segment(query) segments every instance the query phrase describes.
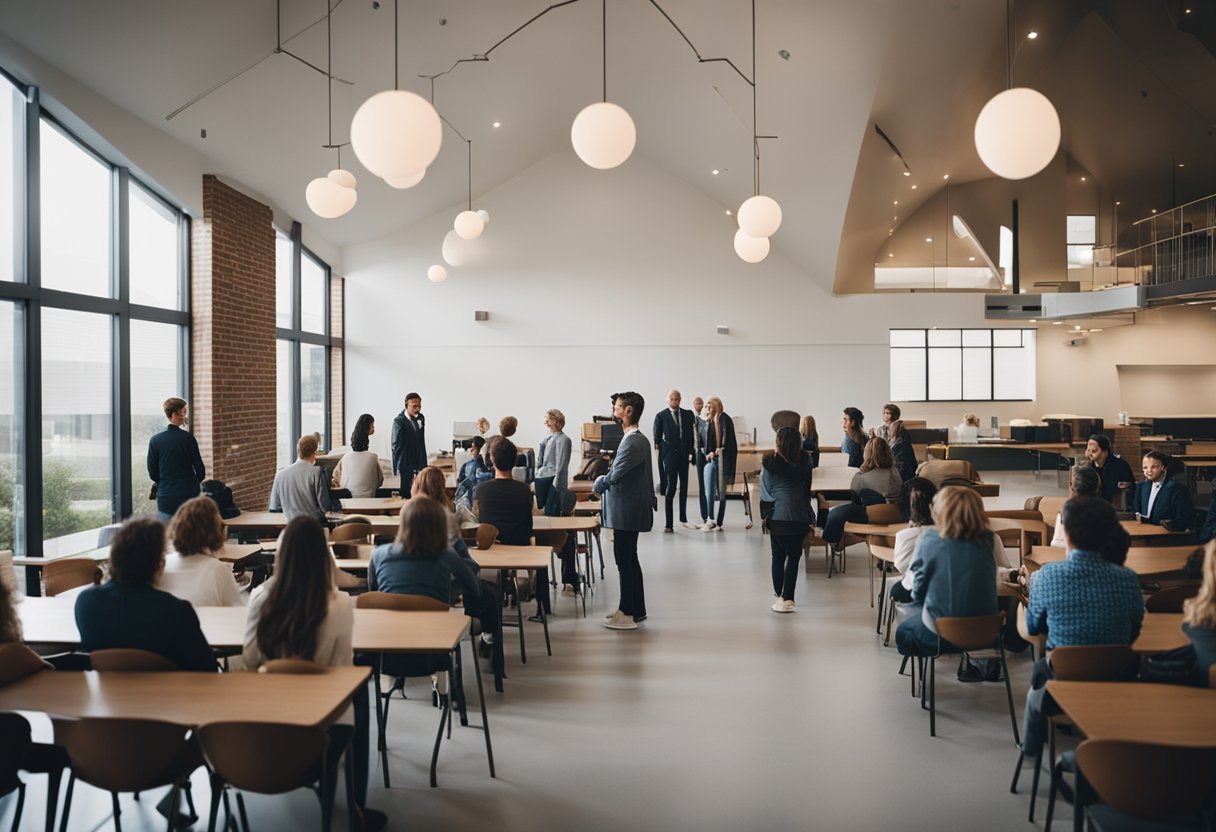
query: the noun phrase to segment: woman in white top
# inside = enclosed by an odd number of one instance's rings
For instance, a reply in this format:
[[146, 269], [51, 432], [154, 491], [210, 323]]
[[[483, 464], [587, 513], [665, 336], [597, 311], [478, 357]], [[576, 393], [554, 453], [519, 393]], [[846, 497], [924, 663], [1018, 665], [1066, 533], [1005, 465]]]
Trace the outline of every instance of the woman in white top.
[[362, 414], [357, 421], [351, 436], [350, 444], [351, 450], [342, 456], [334, 470], [332, 483], [333, 487], [348, 490], [353, 498], [375, 497], [377, 491], [383, 484], [383, 473], [377, 454], [369, 450], [369, 438], [374, 432], [374, 418], [369, 414]]
[[[1070, 496], [1101, 496], [1101, 480], [1097, 469], [1089, 465], [1080, 464], [1072, 468], [1070, 476]], [[1054, 547], [1066, 547], [1063, 528], [1059, 513], [1055, 517], [1054, 532], [1050, 545]]]
[[924, 528], [933, 525], [931, 506], [938, 489], [933, 482], [923, 477], [913, 477], [903, 484], [899, 497], [899, 507], [902, 515], [908, 518], [909, 527], [900, 531], [895, 535], [894, 558], [894, 568], [903, 575], [902, 580], [893, 582], [889, 593], [894, 602], [909, 604], [912, 600], [913, 576], [910, 569], [916, 544]]
[[179, 508], [172, 521], [168, 532], [173, 550], [166, 554], [164, 571], [157, 582], [157, 588], [189, 602], [196, 607], [223, 606], [241, 606], [244, 602], [230, 565], [218, 559], [225, 543], [226, 531], [216, 503], [208, 496], [199, 496], [188, 501]]

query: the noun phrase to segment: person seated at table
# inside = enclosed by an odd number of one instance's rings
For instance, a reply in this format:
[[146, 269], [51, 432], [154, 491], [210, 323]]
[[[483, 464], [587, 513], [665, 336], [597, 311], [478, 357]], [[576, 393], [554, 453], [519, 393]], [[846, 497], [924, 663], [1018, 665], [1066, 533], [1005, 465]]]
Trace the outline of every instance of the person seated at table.
[[864, 415], [858, 408], [852, 407], [844, 407], [841, 425], [845, 432], [841, 444], [840, 451], [848, 457], [848, 467], [858, 467], [862, 464], [864, 456], [864, 449], [867, 443], [867, 436], [863, 426]]
[[888, 439], [895, 466], [904, 482], [914, 477], [918, 465], [910, 436], [901, 419], [895, 419], [888, 426]]
[[827, 543], [836, 544], [843, 539], [845, 522], [866, 522], [868, 515], [865, 507], [898, 498], [903, 480], [895, 467], [890, 447], [886, 441], [878, 437], [872, 437], [866, 444], [862, 463], [858, 472], [854, 474], [850, 484], [853, 499], [850, 503], [834, 507], [829, 511], [822, 536]]
[[1214, 490], [1211, 500], [1206, 513], [1205, 522], [1198, 534], [1198, 543], [1203, 544], [1209, 542], [1216, 538], [1216, 490]]
[[448, 514], [450, 545], [475, 575], [481, 568], [472, 557], [462, 535], [460, 521], [454, 511], [454, 504], [447, 492], [444, 472], [433, 466], [429, 466], [416, 474], [411, 491], [411, 498], [420, 495], [429, 497], [442, 505]]
[[[1077, 465], [1072, 468], [1070, 474], [1070, 497], [1080, 496], [1097, 497], [1105, 497], [1101, 492], [1102, 486], [1099, 470], [1089, 465]], [[1064, 532], [1059, 513], [1055, 519], [1053, 537], [1049, 545], [1055, 547], [1062, 547], [1066, 546]]]
[[[458, 556], [451, 545], [449, 520], [451, 516], [441, 503], [420, 492], [416, 493], [402, 508], [398, 533], [393, 543], [381, 545], [373, 551], [368, 571], [369, 590], [397, 594], [422, 595], [451, 604], [452, 584], [456, 583], [463, 594], [464, 614], [481, 622], [482, 634], [478, 649], [484, 657], [492, 657], [492, 669], [498, 672], [502, 667], [501, 622], [501, 601], [497, 587], [489, 582], [478, 580], [466, 561]], [[389, 675], [406, 675], [388, 670]]]
[[[1029, 635], [1046, 634], [1046, 651], [1062, 646], [1101, 645], [1131, 645], [1139, 635], [1144, 615], [1144, 605], [1137, 574], [1124, 566], [1131, 538], [1118, 522], [1113, 505], [1099, 497], [1073, 497], [1064, 504], [1060, 515], [1069, 556], [1064, 560], [1048, 563], [1029, 577], [1026, 628]], [[1047, 659], [1040, 659], [1034, 666], [1025, 710], [1022, 754], [1036, 758], [1041, 748], [1047, 726], [1043, 711], [1044, 685], [1052, 677]]]
[[[509, 545], [532, 545], [533, 528], [532, 493], [528, 485], [513, 478], [512, 471], [518, 455], [516, 447], [509, 439], [498, 437], [490, 445], [490, 453], [495, 470], [494, 478], [477, 486], [475, 492], [479, 522], [493, 524], [498, 530], [497, 542]], [[551, 605], [548, 588], [548, 569], [537, 570], [534, 589], [538, 604], [538, 612], [530, 618], [539, 622], [542, 608], [546, 616], [551, 614]]]
[[474, 491], [477, 485], [493, 477], [493, 470], [492, 465], [488, 464], [482, 453], [487, 441], [481, 436], [474, 436], [471, 440], [470, 452], [472, 457], [462, 465], [456, 477], [456, 502], [462, 502], [471, 510], [473, 503]]
[[902, 574], [902, 579], [893, 583], [889, 592], [891, 598], [898, 603], [908, 603], [912, 602], [913, 576], [910, 568], [917, 543], [924, 529], [933, 525], [931, 506], [938, 489], [932, 481], [922, 477], [913, 477], [902, 484], [898, 501], [900, 515], [908, 519], [909, 527], [896, 532], [893, 565], [895, 570]]
[[375, 497], [378, 489], [383, 485], [384, 478], [378, 455], [369, 450], [370, 436], [374, 431], [374, 418], [369, 414], [361, 414], [350, 437], [350, 450], [341, 457], [334, 469], [332, 477], [332, 487], [336, 489], [346, 489], [352, 498], [366, 498]]
[[75, 615], [83, 652], [112, 648], [132, 648], [152, 652], [171, 660], [181, 671], [217, 672], [216, 662], [191, 604], [155, 587], [165, 564], [165, 526], [158, 520], [147, 517], [137, 517], [124, 522], [111, 541], [109, 562], [110, 578], [105, 584], [84, 590], [76, 600]]
[[244, 600], [234, 577], [231, 565], [220, 560], [226, 537], [226, 530], [215, 502], [210, 497], [202, 496], [191, 499], [181, 506], [170, 524], [168, 532], [172, 547], [165, 559], [165, 567], [156, 584], [157, 588], [189, 602], [194, 606], [242, 606]]
[[802, 449], [810, 455], [812, 469], [818, 468], [820, 460], [819, 439], [815, 417], [809, 414], [802, 417], [799, 430], [802, 440]]
[[1130, 509], [1138, 521], [1163, 527], [1172, 531], [1186, 531], [1194, 524], [1194, 508], [1186, 487], [1167, 476], [1167, 456], [1159, 451], [1149, 451], [1143, 456], [1142, 469], [1145, 479], [1134, 487]]
[[1182, 629], [1195, 649], [1198, 668], [1203, 678], [1207, 678], [1211, 667], [1216, 664], [1216, 539], [1206, 545], [1203, 556], [1202, 584], [1197, 595], [1185, 601], [1183, 607], [1183, 620]]
[[[1103, 434], [1096, 434], [1089, 437], [1085, 450], [1085, 456], [1098, 473], [1101, 481], [1101, 496], [1108, 501], [1115, 502], [1118, 495], [1131, 490], [1135, 484], [1134, 474], [1129, 463], [1120, 456], [1113, 454], [1110, 438]], [[1118, 503], [1122, 504], [1121, 496]]]
[[882, 424], [875, 428], [869, 429], [869, 436], [882, 438], [890, 443], [892, 439], [891, 426], [896, 422], [901, 420], [901, 410], [898, 405], [892, 403], [888, 403], [883, 406], [882, 413]]
[[897, 650], [904, 656], [926, 657], [960, 650], [937, 635], [935, 621], [942, 617], [968, 617], [994, 615], [997, 611], [997, 570], [993, 555], [995, 534], [989, 529], [981, 497], [972, 489], [961, 486], [948, 486], [937, 492], [931, 506], [934, 525], [923, 530], [917, 542], [910, 568], [913, 585], [908, 617], [896, 629]]
[[288, 523], [299, 517], [309, 517], [325, 524], [326, 514], [335, 509], [329, 494], [329, 484], [324, 469], [316, 465], [318, 443], [315, 435], [309, 434], [299, 438], [297, 445], [297, 461], [278, 471], [274, 479], [269, 500], [268, 510], [272, 512], [283, 512]]
[[[333, 562], [324, 527], [311, 517], [301, 516], [289, 521], [279, 541], [274, 575], [253, 593], [249, 605], [242, 656], [246, 669], [256, 669], [269, 660], [292, 658], [306, 659], [326, 667], [353, 667], [353, 610], [350, 596], [335, 587]], [[383, 828], [387, 820], [382, 813], [365, 808], [368, 774], [368, 708], [366, 685], [357, 688], [352, 703], [329, 729], [328, 764], [336, 766], [349, 741], [353, 757], [355, 800], [363, 813], [366, 828]]]

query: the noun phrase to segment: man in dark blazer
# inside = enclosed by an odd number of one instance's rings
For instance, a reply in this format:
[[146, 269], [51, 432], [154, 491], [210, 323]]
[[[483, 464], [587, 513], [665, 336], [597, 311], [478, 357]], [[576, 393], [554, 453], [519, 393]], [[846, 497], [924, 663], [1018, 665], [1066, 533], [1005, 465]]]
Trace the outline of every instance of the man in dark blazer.
[[613, 550], [619, 573], [621, 587], [619, 608], [603, 622], [605, 627], [616, 630], [636, 630], [638, 623], [647, 617], [644, 594], [643, 578], [637, 551], [639, 533], [651, 531], [653, 524], [653, 514], [657, 507], [648, 442], [637, 427], [644, 409], [644, 397], [634, 392], [626, 392], [613, 395], [613, 416], [622, 426], [624, 435], [614, 456], [609, 472], [595, 480], [593, 490], [603, 498], [602, 525], [613, 530]]
[[392, 464], [394, 474], [400, 474], [400, 493], [404, 496], [409, 496], [414, 475], [427, 466], [427, 455], [425, 447], [425, 418], [421, 411], [422, 404], [420, 394], [411, 391], [405, 397], [403, 410], [394, 418], [391, 440]]
[[704, 407], [703, 399], [698, 396], [692, 400], [694, 415], [695, 435], [694, 454], [697, 478], [699, 505], [702, 526], [708, 520], [708, 509], [705, 490], [703, 486], [704, 478], [703, 474], [706, 463], [705, 454], [705, 448], [707, 441], [708, 424], [701, 414]]
[[1140, 522], [1164, 526], [1170, 530], [1183, 531], [1190, 529], [1194, 523], [1194, 510], [1187, 489], [1177, 482], [1167, 477], [1167, 456], [1157, 451], [1150, 451], [1143, 456], [1142, 467], [1145, 480], [1137, 484], [1133, 492], [1131, 510]]
[[658, 460], [665, 500], [665, 533], [673, 533], [673, 503], [678, 483], [679, 489], [679, 514], [681, 523], [688, 526], [687, 507], [689, 469], [695, 450], [696, 426], [691, 410], [679, 408], [682, 398], [679, 391], [672, 389], [667, 396], [668, 407], [656, 414], [653, 427], [654, 441], [658, 454]]
[[153, 435], [149, 441], [146, 462], [148, 474], [153, 484], [158, 510], [166, 520], [172, 518], [179, 506], [200, 494], [200, 485], [207, 475], [197, 441], [190, 433], [183, 429], [188, 417], [188, 404], [184, 399], [172, 397], [164, 401], [163, 409], [169, 423], [164, 430]]

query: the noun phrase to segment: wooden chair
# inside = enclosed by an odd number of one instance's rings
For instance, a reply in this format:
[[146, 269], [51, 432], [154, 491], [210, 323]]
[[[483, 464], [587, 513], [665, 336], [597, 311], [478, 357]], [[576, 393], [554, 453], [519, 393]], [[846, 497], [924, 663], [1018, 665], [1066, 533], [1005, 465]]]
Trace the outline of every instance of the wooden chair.
[[[8, 642], [0, 645], [0, 687], [49, 669], [48, 664], [32, 650], [20, 642]], [[22, 767], [32, 773], [44, 773], [48, 775], [46, 818], [46, 832], [53, 832], [58, 805], [59, 789], [63, 771], [69, 766], [69, 760], [58, 745], [48, 744], [35, 744], [43, 747], [46, 765], [40, 768], [30, 768], [28, 760]], [[24, 793], [22, 788], [13, 828], [15, 832], [19, 826]], [[0, 757], [2, 757], [7, 739], [0, 743]], [[61, 720], [53, 719], [57, 732]], [[7, 793], [0, 784], [0, 794]], [[5, 767], [0, 761], [0, 772]], [[0, 729], [0, 736], [5, 732]]]
[[17, 800], [12, 830], [18, 832], [25, 802], [25, 784], [19, 775], [19, 771], [32, 745], [30, 724], [24, 717], [15, 713], [0, 713], [0, 798], [17, 791]]
[[[239, 790], [265, 794], [281, 794], [317, 783], [322, 813], [322, 831], [330, 828], [337, 772], [329, 770], [326, 757], [329, 738], [326, 731], [318, 727], [244, 722], [218, 722], [202, 726], [198, 732], [204, 755], [210, 766], [212, 790], [209, 829], [216, 829], [219, 804], [229, 786]], [[349, 796], [353, 794], [349, 758], [347, 753], [348, 805], [351, 817], [351, 828], [356, 828], [357, 809]], [[238, 790], [237, 801], [243, 827], [249, 829], [243, 797]]]
[[1155, 593], [1145, 601], [1145, 611], [1152, 613], [1182, 613], [1184, 601], [1197, 595], [1200, 587], [1196, 585], [1182, 585], [1167, 588]]
[[[880, 545], [877, 541], [879, 536], [871, 536], [869, 540], [869, 549], [872, 561], [881, 568], [881, 579], [877, 597], [878, 601], [876, 632], [882, 634], [884, 617], [887, 619], [887, 636], [884, 640], [884, 644], [889, 641], [889, 632], [893, 618], [895, 605], [888, 597], [886, 589], [887, 583], [887, 567], [894, 564], [894, 547], [885, 545]], [[870, 569], [871, 598], [874, 598], [873, 575], [874, 569]], [[901, 576], [896, 575], [892, 580], [898, 580]]]
[[189, 776], [203, 761], [197, 743], [188, 737], [189, 729], [183, 726], [161, 721], [136, 719], [89, 718], [57, 725], [56, 742], [63, 746], [71, 763], [71, 771], [65, 796], [61, 829], [67, 828], [75, 783], [78, 779], [111, 793], [115, 829], [121, 832], [119, 792], [141, 792], [168, 785], [172, 786], [169, 815], [171, 830], [178, 813], [180, 793]]
[[1077, 768], [1101, 802], [1089, 805], [1084, 811], [1090, 829], [1100, 830], [1166, 828], [1167, 820], [1169, 829], [1209, 829], [1201, 814], [1212, 795], [1212, 785], [1216, 780], [1216, 747], [1181, 746], [1113, 739], [1090, 739], [1081, 743], [1076, 752]]
[[90, 655], [93, 670], [104, 672], [164, 672], [177, 670], [176, 663], [161, 655], [147, 650], [124, 648], [110, 648], [94, 651]]
[[[992, 615], [965, 617], [943, 617], [936, 619], [935, 624], [940, 639], [947, 641], [960, 651], [967, 653], [975, 651], [995, 649], [999, 651], [1002, 674], [1007, 694], [1009, 711], [1015, 744], [1020, 744], [1020, 740], [1014, 708], [1012, 693], [1001, 635], [1001, 629], [1004, 622], [1004, 613], [999, 612]], [[935, 736], [936, 709], [935, 704], [935, 665], [937, 656], [928, 657], [929, 665], [927, 678], [929, 690], [930, 735]], [[921, 691], [923, 704], [925, 675], [922, 656]]]
[[[1040, 496], [1028, 498], [1026, 502], [1026, 508], [1033, 508], [1039, 512], [1045, 524], [1053, 534], [1056, 521], [1064, 503], [1069, 498], [1062, 496]], [[1050, 543], [1050, 536], [1045, 542]]]
[[[557, 552], [565, 546], [571, 533], [567, 531], [557, 530], [541, 530], [534, 533], [535, 544], [539, 546], [546, 546], [550, 548], [550, 569], [551, 583], [556, 586], [556, 579], [560, 572], [556, 567]], [[575, 590], [576, 597], [575, 602], [577, 611], [578, 597], [582, 597], [582, 607], [584, 618], [586, 618], [586, 603], [585, 590], [588, 584], [586, 577], [579, 572], [579, 585]], [[578, 571], [578, 557], [575, 553], [575, 567]], [[537, 592], [541, 591], [541, 587], [536, 587]], [[544, 591], [549, 591], [547, 586]]]
[[368, 542], [372, 534], [372, 527], [370, 523], [357, 521], [345, 523], [334, 528], [330, 533], [329, 539], [331, 544], [346, 541]]
[[1019, 563], [1023, 561], [1028, 554], [1036, 539], [1040, 542], [1036, 545], [1047, 545], [1050, 541], [1046, 526], [1040, 519], [997, 517], [989, 515], [989, 528], [1000, 537], [1005, 544], [1014, 546], [1019, 551]]
[[90, 558], [65, 558], [57, 560], [49, 560], [41, 569], [41, 583], [43, 596], [55, 596], [80, 586], [100, 584], [102, 574], [99, 563]]
[[497, 539], [498, 533], [498, 528], [492, 524], [488, 523], [480, 523], [476, 531], [476, 541], [478, 549], [489, 549]]
[[[398, 664], [392, 661], [386, 670], [385, 654], [374, 654], [373, 674], [378, 732], [378, 747], [381, 757], [383, 779], [385, 788], [390, 788], [390, 778], [387, 749], [386, 733], [388, 712], [393, 693], [401, 691], [404, 696], [404, 679], [408, 677], [422, 677], [452, 669], [446, 655], [440, 663], [436, 656], [410, 656], [401, 658], [415, 659], [414, 663]], [[356, 596], [356, 607], [362, 609], [379, 609], [405, 611], [448, 611], [449, 605], [445, 602], [427, 596], [389, 593], [375, 591]], [[441, 718], [434, 753], [436, 757], [450, 708], [447, 693], [440, 693]], [[387, 692], [383, 692], [381, 675], [387, 671], [399, 678]], [[433, 659], [428, 664], [416, 660], [425, 658]], [[432, 769], [432, 787], [437, 785]]]

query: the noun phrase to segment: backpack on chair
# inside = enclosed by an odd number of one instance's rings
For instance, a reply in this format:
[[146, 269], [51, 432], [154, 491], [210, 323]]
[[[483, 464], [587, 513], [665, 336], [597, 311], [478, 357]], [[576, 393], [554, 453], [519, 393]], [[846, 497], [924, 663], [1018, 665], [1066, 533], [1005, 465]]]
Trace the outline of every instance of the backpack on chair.
[[230, 519], [241, 515], [241, 510], [236, 506], [232, 490], [224, 482], [214, 479], [208, 479], [201, 484], [201, 493], [215, 501], [223, 519]]

